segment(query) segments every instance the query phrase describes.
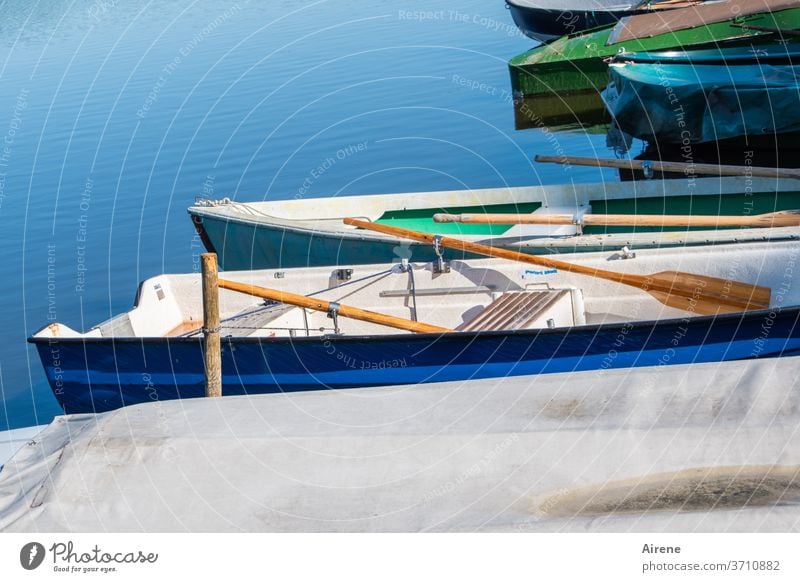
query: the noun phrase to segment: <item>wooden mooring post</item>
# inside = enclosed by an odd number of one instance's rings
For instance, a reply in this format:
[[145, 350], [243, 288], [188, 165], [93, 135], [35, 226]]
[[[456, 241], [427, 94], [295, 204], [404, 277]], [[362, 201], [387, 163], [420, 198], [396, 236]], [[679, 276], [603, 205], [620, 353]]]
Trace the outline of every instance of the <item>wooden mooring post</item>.
[[217, 397], [222, 396], [221, 365], [220, 325], [219, 304], [217, 255], [213, 253], [203, 253], [201, 259], [203, 306], [204, 358], [205, 368], [205, 397]]

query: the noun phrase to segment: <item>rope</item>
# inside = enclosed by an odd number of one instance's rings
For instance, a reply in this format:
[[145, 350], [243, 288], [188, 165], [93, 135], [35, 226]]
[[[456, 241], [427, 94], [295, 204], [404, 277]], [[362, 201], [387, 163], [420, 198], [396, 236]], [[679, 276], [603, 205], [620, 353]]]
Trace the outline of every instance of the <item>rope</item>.
[[[291, 220], [284, 218], [280, 218], [262, 211], [257, 208], [251, 203], [244, 203], [235, 201], [227, 197], [218, 200], [199, 198], [195, 198], [195, 206], [212, 207], [230, 206], [238, 212], [252, 216], [256, 216], [273, 219]], [[301, 220], [305, 222], [310, 221], [341, 221], [343, 217], [313, 217], [307, 216]], [[355, 216], [353, 217], [372, 222], [372, 218], [365, 216]]]

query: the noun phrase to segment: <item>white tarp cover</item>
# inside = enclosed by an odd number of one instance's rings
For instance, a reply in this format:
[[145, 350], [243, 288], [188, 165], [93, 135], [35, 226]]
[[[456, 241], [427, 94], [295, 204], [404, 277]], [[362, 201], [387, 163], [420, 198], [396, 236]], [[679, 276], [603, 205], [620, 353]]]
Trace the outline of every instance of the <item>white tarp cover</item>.
[[799, 358], [578, 373], [403, 387], [164, 402], [131, 407], [97, 416], [79, 415], [57, 418], [34, 442], [22, 448], [0, 473], [0, 529], [7, 531], [410, 531], [433, 530], [575, 531], [800, 531], [800, 423]]
[[0, 432], [0, 467], [17, 452], [17, 450], [34, 437], [46, 427], [42, 426], [33, 426]]

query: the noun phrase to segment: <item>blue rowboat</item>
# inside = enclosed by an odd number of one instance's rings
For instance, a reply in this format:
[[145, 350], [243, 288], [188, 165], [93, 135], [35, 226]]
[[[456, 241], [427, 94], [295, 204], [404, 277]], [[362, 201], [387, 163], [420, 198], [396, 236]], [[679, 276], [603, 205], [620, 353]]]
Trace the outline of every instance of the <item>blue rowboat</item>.
[[[451, 261], [447, 270], [428, 264], [379, 265], [338, 269], [325, 268], [228, 273], [225, 278], [300, 293], [453, 329], [450, 333], [405, 334], [371, 323], [337, 318], [280, 304], [265, 304], [256, 298], [225, 290], [220, 292], [223, 395], [233, 395], [409, 384], [576, 371], [779, 357], [800, 353], [800, 288], [784, 278], [800, 252], [796, 243], [741, 244], [735, 251], [725, 247], [643, 251], [628, 260], [608, 253], [586, 253], [569, 257], [577, 263], [632, 273], [645, 273], [674, 268], [773, 286], [771, 309], [706, 317], [663, 305], [641, 290], [579, 275], [498, 260]], [[67, 413], [104, 411], [131, 404], [203, 396], [200, 282], [198, 274], [159, 276], [142, 283], [134, 308], [82, 334], [55, 322], [29, 338], [37, 349], [56, 398]]]
[[800, 43], [774, 43], [769, 44], [690, 51], [670, 51], [617, 55], [609, 68], [611, 81], [602, 96], [608, 110], [621, 130], [637, 138], [663, 143], [694, 144], [744, 137], [748, 138], [800, 132]]
[[[631, 324], [598, 325], [562, 330], [456, 333], [445, 336], [436, 334], [282, 339], [252, 338], [226, 338], [222, 341], [223, 395], [237, 395], [395, 385], [591, 370], [739, 360], [754, 357], [757, 339], [767, 324], [771, 331], [757, 357], [768, 358], [800, 354], [800, 307], [771, 312], [761, 311], [715, 317], [699, 317], [688, 324], [679, 319]], [[100, 412], [138, 403], [204, 396], [202, 338], [187, 338], [119, 338], [115, 340], [71, 338], [41, 341], [34, 339], [60, 406], [68, 413]], [[60, 374], [53, 365], [53, 353], [61, 366]], [[682, 338], [680, 348], [671, 344], [676, 337]]]
[[[571, 214], [579, 218], [586, 214], [623, 214], [748, 215], [800, 208], [800, 187], [796, 180], [736, 178], [698, 178], [690, 174], [686, 180], [653, 180], [637, 182], [556, 185], [432, 192], [246, 202], [200, 199], [188, 210], [200, 238], [208, 251], [217, 253], [221, 268], [228, 270], [286, 268], [385, 263], [408, 258], [417, 261], [430, 261], [436, 258], [430, 246], [397, 241], [391, 237], [343, 226], [342, 219], [349, 216], [434, 234], [455, 235], [467, 240], [534, 254], [566, 253], [588, 251], [618, 251], [624, 247], [649, 248], [737, 243], [743, 241], [797, 237], [798, 229], [696, 230], [589, 226], [581, 229], [573, 225], [504, 225], [437, 223], [432, 218], [437, 213], [460, 214], [502, 213]], [[446, 258], [466, 258], [447, 250]]]

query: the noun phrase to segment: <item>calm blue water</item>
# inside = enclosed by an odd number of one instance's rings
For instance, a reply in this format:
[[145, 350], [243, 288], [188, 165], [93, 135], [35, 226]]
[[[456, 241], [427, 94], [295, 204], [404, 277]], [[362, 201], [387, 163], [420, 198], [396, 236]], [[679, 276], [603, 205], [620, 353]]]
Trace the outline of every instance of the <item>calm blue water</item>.
[[[368, 0], [247, 2], [99, 0], [4, 1], [0, 31], [0, 197], [5, 273], [0, 282], [0, 323], [4, 331], [0, 351], [0, 383], [3, 405], [0, 429], [47, 422], [59, 411], [27, 336], [54, 319], [82, 330], [130, 307], [139, 281], [160, 272], [190, 272], [199, 249], [185, 209], [197, 195], [227, 196], [244, 201], [305, 196], [321, 196], [468, 188], [617, 179], [611, 171], [531, 164], [531, 155], [564, 152], [575, 155], [608, 154], [603, 134], [558, 133], [557, 141], [538, 130], [514, 132], [506, 60], [533, 44], [515, 30], [502, 0], [395, 1]], [[362, 143], [362, 151], [345, 157], [304, 187], [311, 171], [342, 148]]]

